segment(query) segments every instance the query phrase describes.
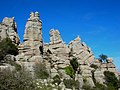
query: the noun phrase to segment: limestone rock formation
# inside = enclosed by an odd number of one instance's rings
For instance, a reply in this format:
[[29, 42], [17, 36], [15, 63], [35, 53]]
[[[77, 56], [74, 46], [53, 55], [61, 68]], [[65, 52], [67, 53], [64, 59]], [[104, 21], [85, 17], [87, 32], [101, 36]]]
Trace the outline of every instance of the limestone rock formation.
[[23, 53], [27, 56], [31, 57], [31, 56], [43, 54], [43, 46], [42, 31], [42, 22], [39, 18], [39, 13], [37, 12], [35, 12], [35, 14], [32, 12], [31, 11], [30, 17], [27, 22], [25, 28], [24, 39], [24, 43], [19, 45], [19, 52], [22, 53]]
[[70, 64], [69, 61], [69, 51], [70, 51], [67, 45], [63, 42], [59, 32], [58, 30], [51, 29], [53, 30], [50, 30], [50, 43], [48, 44], [44, 44], [44, 52], [48, 52], [48, 50], [50, 54], [51, 53], [50, 55], [52, 64], [58, 69], [59, 67], [59, 69], [64, 68], [68, 65]]
[[51, 29], [50, 32], [50, 44], [58, 43], [63, 42], [61, 38], [61, 36], [58, 30]]
[[117, 76], [115, 77], [119, 78], [119, 75], [117, 70], [116, 69], [115, 65], [113, 63], [113, 59], [111, 58], [107, 58], [107, 62], [105, 63], [100, 62], [98, 59], [93, 62], [93, 64], [98, 66], [98, 69], [94, 72], [94, 76], [97, 82], [101, 83], [99, 84], [104, 84], [105, 83], [105, 79], [103, 78], [105, 78], [104, 73], [104, 71], [108, 71], [112, 72]]
[[94, 77], [96, 81], [97, 82], [101, 84], [104, 84], [105, 82], [105, 81], [104, 77], [105, 79], [104, 72], [105, 71], [97, 69], [94, 73]]
[[107, 61], [107, 67], [108, 71], [115, 73], [116, 76], [119, 77], [118, 71], [116, 69], [115, 65], [113, 63], [113, 59], [112, 58], [108, 58]]
[[42, 23], [40, 19], [39, 21], [39, 16], [37, 15], [38, 13], [37, 11], [34, 16], [34, 13], [30, 13], [33, 15], [30, 15], [30, 17], [27, 22], [25, 27], [24, 40], [24, 45], [26, 46], [30, 46], [32, 48], [38, 45], [41, 45], [42, 47], [42, 41], [43, 43], [42, 38], [42, 30], [41, 32], [42, 28]]
[[88, 64], [88, 65], [92, 63], [94, 60], [94, 56], [91, 50], [85, 43], [81, 41], [80, 37], [78, 35], [78, 37], [69, 43], [69, 47], [71, 51], [70, 50], [70, 54], [71, 54], [78, 59], [79, 64]]
[[15, 21], [14, 20], [14, 16], [13, 18], [9, 18], [5, 17], [2, 22], [1, 24], [0, 22], [0, 40], [4, 40], [3, 39], [8, 37], [9, 38], [13, 41], [13, 44], [14, 42], [17, 46], [20, 42], [20, 40], [17, 33], [17, 26]]
[[[51, 29], [50, 32], [50, 42], [48, 43], [43, 43], [42, 32], [42, 22], [39, 17], [39, 13], [37, 12], [33, 13], [32, 11], [30, 14], [29, 20], [28, 18], [25, 28], [24, 38], [24, 42], [22, 43], [21, 44], [17, 33], [17, 27], [15, 21], [14, 23], [14, 18], [4, 18], [2, 23], [0, 23], [0, 40], [5, 39], [3, 38], [9, 37], [14, 43], [18, 45], [19, 53], [17, 56], [13, 56], [14, 58], [11, 57], [10, 59], [15, 59], [17, 63], [24, 67], [34, 75], [34, 70], [33, 68], [36, 62], [40, 62], [45, 63], [46, 67], [47, 70], [50, 76], [49, 78], [52, 82], [55, 76], [60, 76], [61, 82], [60, 86], [62, 86], [65, 88], [62, 90], [67, 90], [63, 82], [64, 79], [73, 79], [78, 80], [80, 90], [84, 84], [91, 85], [89, 86], [93, 87], [95, 86], [93, 78], [94, 75], [94, 79], [101, 84], [104, 84], [105, 80], [104, 77], [104, 71], [109, 71], [115, 73], [115, 74], [118, 78], [118, 73], [112, 59], [108, 58], [106, 63], [103, 63], [98, 60], [94, 58], [94, 54], [93, 54], [91, 49], [81, 40], [80, 36], [79, 36], [70, 42], [68, 45], [63, 41], [59, 31], [54, 29]], [[65, 68], [70, 66], [72, 67], [71, 63], [70, 61], [74, 58], [76, 58], [78, 63], [78, 67], [77, 68], [74, 72], [74, 78], [73, 78], [68, 74], [66, 73]], [[92, 64], [97, 66], [99, 68], [95, 69], [91, 67]], [[9, 55], [5, 57], [9, 59], [10, 56]], [[0, 68], [5, 68], [1, 66]]]
[[115, 65], [113, 63], [113, 59], [111, 58], [107, 58], [107, 62], [105, 63], [100, 62], [98, 59], [93, 62], [93, 64], [98, 66], [100, 69], [101, 73], [105, 71], [109, 71], [115, 73], [115, 74], [118, 78], [119, 74], [118, 76], [118, 71], [116, 69]]

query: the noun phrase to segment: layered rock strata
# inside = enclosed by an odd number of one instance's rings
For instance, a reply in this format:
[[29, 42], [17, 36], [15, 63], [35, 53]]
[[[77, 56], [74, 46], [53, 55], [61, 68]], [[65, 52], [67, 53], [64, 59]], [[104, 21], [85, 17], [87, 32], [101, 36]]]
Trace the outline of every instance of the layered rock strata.
[[18, 36], [17, 30], [17, 26], [15, 21], [14, 20], [14, 16], [13, 18], [9, 18], [5, 17], [2, 22], [1, 24], [0, 22], [0, 40], [4, 40], [3, 39], [8, 37], [9, 38], [13, 41], [13, 44], [14, 42], [17, 46], [20, 42], [20, 40]]
[[39, 13], [37, 12], [35, 12], [35, 14], [32, 12], [31, 11], [30, 17], [27, 22], [25, 28], [24, 39], [24, 43], [19, 45], [19, 53], [24, 53], [24, 55], [29, 57], [29, 58], [36, 55], [40, 55], [43, 54], [43, 47], [42, 32], [42, 22], [39, 18]]

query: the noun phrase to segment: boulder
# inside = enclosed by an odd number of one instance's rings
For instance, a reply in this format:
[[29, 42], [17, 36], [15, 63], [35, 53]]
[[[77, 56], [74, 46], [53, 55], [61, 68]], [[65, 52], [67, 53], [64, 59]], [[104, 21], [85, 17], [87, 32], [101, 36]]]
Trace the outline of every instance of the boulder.
[[96, 70], [94, 73], [94, 77], [96, 81], [97, 82], [101, 84], [104, 84], [105, 80], [104, 77], [105, 79], [104, 72], [105, 71], [100, 70]]

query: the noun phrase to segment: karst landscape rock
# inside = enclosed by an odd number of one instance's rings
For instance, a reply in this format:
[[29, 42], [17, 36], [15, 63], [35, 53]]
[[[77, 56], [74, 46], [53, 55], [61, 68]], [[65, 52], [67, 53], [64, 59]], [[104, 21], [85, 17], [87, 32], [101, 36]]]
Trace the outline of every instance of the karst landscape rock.
[[[103, 63], [98, 59], [96, 59], [90, 47], [89, 47], [81, 40], [80, 36], [78, 36], [68, 44], [66, 44], [63, 40], [59, 31], [55, 29], [51, 29], [49, 33], [50, 35], [50, 42], [48, 43], [44, 43], [42, 35], [42, 22], [40, 19], [39, 13], [37, 12], [31, 12], [26, 24], [24, 33], [23, 38], [24, 42], [20, 42], [20, 40], [17, 31], [17, 25], [14, 18], [15, 17], [11, 18], [5, 17], [0, 25], [0, 39], [1, 41], [6, 38], [10, 38], [13, 43], [17, 46], [18, 50], [18, 55], [7, 55], [6, 58], [12, 61], [14, 61], [26, 70], [30, 72], [33, 78], [35, 75], [35, 71], [34, 67], [38, 64], [41, 63], [46, 68], [48, 75], [48, 77], [44, 79], [39, 78], [41, 79], [37, 80], [47, 86], [49, 82], [52, 88], [53, 86], [53, 90], [59, 90], [56, 86], [61, 88], [61, 90], [87, 90], [82, 88], [82, 87], [86, 85], [92, 87], [90, 88], [96, 87], [96, 82], [98, 83], [106, 86], [105, 81], [106, 83], [104, 72], [107, 71], [113, 72], [117, 78], [118, 80], [119, 78], [119, 72], [117, 71], [112, 59], [111, 58], [107, 58], [107, 62]], [[66, 86], [65, 82], [64, 81], [67, 80], [73, 80], [78, 82], [78, 88], [74, 87], [70, 88]], [[4, 63], [4, 65], [0, 65], [0, 67], [1, 71], [5, 69], [9, 69], [13, 70], [16, 68], [10, 64]], [[57, 76], [60, 80], [59, 79], [60, 83], [53, 83], [55, 84], [51, 83], [56, 80], [53, 79]], [[72, 67], [72, 63], [71, 60], [76, 61], [77, 68]], [[97, 68], [92, 67], [92, 65], [97, 66]], [[73, 72], [71, 70], [70, 72], [69, 68], [72, 68]], [[40, 90], [44, 90], [42, 89], [37, 89]], [[74, 73], [71, 75], [69, 74]], [[95, 89], [98, 90], [100, 89]]]

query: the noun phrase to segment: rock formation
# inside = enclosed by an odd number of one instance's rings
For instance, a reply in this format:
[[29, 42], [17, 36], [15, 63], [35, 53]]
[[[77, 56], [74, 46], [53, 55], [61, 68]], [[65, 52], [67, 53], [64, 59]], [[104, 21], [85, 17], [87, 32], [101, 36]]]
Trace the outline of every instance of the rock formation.
[[13, 41], [13, 44], [14, 42], [17, 46], [20, 42], [20, 40], [17, 33], [17, 26], [15, 21], [14, 20], [14, 16], [13, 18], [9, 18], [5, 17], [2, 22], [1, 24], [0, 22], [0, 40], [4, 40], [3, 39], [8, 37], [9, 38]]
[[[39, 13], [37, 12], [33, 13], [32, 11], [28, 20], [25, 27], [24, 40], [23, 44], [22, 42], [21, 44], [17, 33], [17, 27], [15, 21], [14, 23], [14, 18], [4, 18], [2, 23], [0, 25], [0, 40], [5, 39], [3, 38], [9, 37], [17, 46], [18, 44], [19, 53], [16, 57], [15, 55], [16, 62], [23, 66], [28, 70], [31, 72], [34, 72], [33, 66], [34, 66], [36, 62], [44, 62], [46, 65], [47, 70], [49, 73], [51, 78], [53, 78], [57, 75], [61, 77], [61, 80], [66, 79], [71, 79], [71, 78], [65, 71], [65, 69], [66, 67], [71, 65], [70, 61], [74, 58], [76, 58], [79, 65], [76, 72], [75, 73], [75, 80], [78, 80], [80, 85], [79, 87], [82, 88], [82, 86], [86, 83], [92, 87], [94, 87], [95, 86], [93, 78], [93, 73], [95, 78], [97, 83], [98, 81], [100, 84], [104, 84], [105, 81], [104, 76], [104, 71], [109, 71], [115, 73], [115, 74], [118, 78], [118, 73], [115, 67], [115, 66], [110, 58], [107, 59], [107, 63], [103, 63], [98, 60], [97, 61], [94, 57], [94, 55], [89, 47], [81, 40], [80, 36], [79, 36], [73, 40], [67, 45], [62, 39], [59, 31], [57, 30], [51, 29], [50, 32], [50, 43], [43, 43], [42, 32], [42, 22], [39, 18]], [[99, 67], [96, 69], [95, 69], [89, 66], [91, 66], [91, 63]], [[86, 82], [83, 81], [86, 80]]]
[[94, 56], [91, 50], [85, 43], [81, 41], [80, 37], [78, 35], [78, 37], [69, 43], [69, 47], [71, 51], [69, 52], [73, 54], [72, 55], [76, 57], [78, 60], [79, 64], [88, 64], [88, 65], [92, 63], [94, 60]]
[[42, 22], [39, 18], [39, 13], [37, 12], [35, 12], [35, 14], [32, 12], [31, 11], [30, 17], [27, 22], [25, 28], [24, 39], [24, 43], [19, 45], [19, 51], [20, 53], [24, 53], [25, 56], [31, 57], [37, 55], [43, 54], [43, 47], [42, 32]]

